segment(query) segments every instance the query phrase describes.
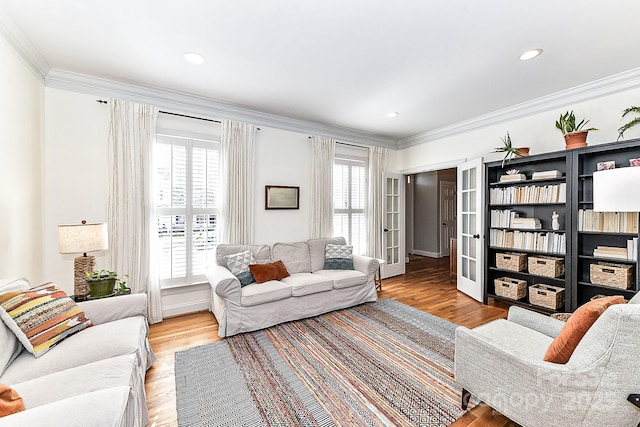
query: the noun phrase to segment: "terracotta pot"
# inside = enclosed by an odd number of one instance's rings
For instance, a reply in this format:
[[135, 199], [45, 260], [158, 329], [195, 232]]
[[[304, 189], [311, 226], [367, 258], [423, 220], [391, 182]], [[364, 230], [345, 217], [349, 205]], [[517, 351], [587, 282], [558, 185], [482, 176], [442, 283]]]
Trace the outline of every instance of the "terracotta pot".
[[515, 155], [515, 157], [524, 157], [529, 156], [529, 152], [530, 148], [528, 147], [520, 147], [516, 149], [518, 150], [518, 154]]
[[588, 146], [586, 142], [588, 131], [576, 131], [578, 132], [573, 132], [565, 134], [564, 136], [567, 150], [572, 149], [579, 148]]

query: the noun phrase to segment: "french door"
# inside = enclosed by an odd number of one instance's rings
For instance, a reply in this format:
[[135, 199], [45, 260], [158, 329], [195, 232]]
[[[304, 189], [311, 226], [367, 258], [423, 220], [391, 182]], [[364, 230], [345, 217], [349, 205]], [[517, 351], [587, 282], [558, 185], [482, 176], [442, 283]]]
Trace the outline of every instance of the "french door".
[[457, 249], [457, 288], [462, 292], [479, 301], [483, 301], [483, 239], [482, 230], [484, 207], [483, 201], [484, 175], [484, 166], [482, 157], [460, 164], [457, 170], [458, 206]]
[[397, 174], [385, 173], [385, 190], [384, 213], [383, 225], [384, 229], [383, 238], [383, 245], [385, 253], [385, 263], [381, 268], [382, 278], [390, 277], [405, 274], [405, 229], [404, 225], [405, 213], [405, 205], [404, 191], [405, 187], [402, 174]]

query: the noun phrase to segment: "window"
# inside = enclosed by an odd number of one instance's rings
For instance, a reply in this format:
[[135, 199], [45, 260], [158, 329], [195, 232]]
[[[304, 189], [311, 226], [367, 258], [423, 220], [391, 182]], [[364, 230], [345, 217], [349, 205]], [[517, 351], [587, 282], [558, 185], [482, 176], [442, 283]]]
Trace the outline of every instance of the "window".
[[197, 283], [205, 281], [205, 268], [215, 259], [215, 246], [218, 242], [218, 222], [220, 198], [220, 143], [213, 141], [157, 134], [154, 158], [156, 168], [154, 177], [155, 203], [158, 232], [158, 255], [160, 282], [163, 287]]
[[334, 173], [333, 178], [334, 184], [334, 219], [333, 223], [334, 235], [339, 236], [344, 236], [348, 244], [352, 245], [354, 254], [364, 254], [366, 250], [366, 241], [367, 227], [365, 214], [366, 210], [367, 188], [367, 163], [365, 159], [359, 158], [337, 158], [334, 162]]

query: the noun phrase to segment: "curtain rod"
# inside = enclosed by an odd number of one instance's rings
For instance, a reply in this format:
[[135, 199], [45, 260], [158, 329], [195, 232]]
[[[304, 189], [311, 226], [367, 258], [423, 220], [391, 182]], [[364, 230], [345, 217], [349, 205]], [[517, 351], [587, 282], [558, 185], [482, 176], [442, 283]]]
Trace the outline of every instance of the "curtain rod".
[[[193, 116], [176, 113], [164, 111], [160, 110], [159, 113], [176, 116], [182, 117], [199, 120], [212, 122], [217, 123], [221, 123], [221, 121], [220, 120], [210, 119], [199, 117], [195, 117]], [[102, 104], [106, 104], [109, 102], [108, 101], [100, 99], [99, 99], [95, 101]], [[257, 130], [261, 130], [261, 128], [257, 128]]]
[[[366, 146], [354, 144], [337, 141], [336, 140], [336, 144], [338, 144], [360, 148], [367, 149], [367, 147]], [[308, 139], [310, 139], [313, 137], [309, 136], [308, 135]]]

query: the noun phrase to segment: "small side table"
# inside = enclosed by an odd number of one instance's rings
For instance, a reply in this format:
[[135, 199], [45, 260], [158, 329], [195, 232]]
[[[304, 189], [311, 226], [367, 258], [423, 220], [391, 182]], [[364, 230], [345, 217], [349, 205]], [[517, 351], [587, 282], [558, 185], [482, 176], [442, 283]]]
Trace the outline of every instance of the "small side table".
[[386, 259], [375, 259], [377, 260], [379, 264], [378, 268], [374, 277], [375, 286], [377, 291], [382, 291], [382, 285], [381, 270], [381, 266], [386, 263]]

